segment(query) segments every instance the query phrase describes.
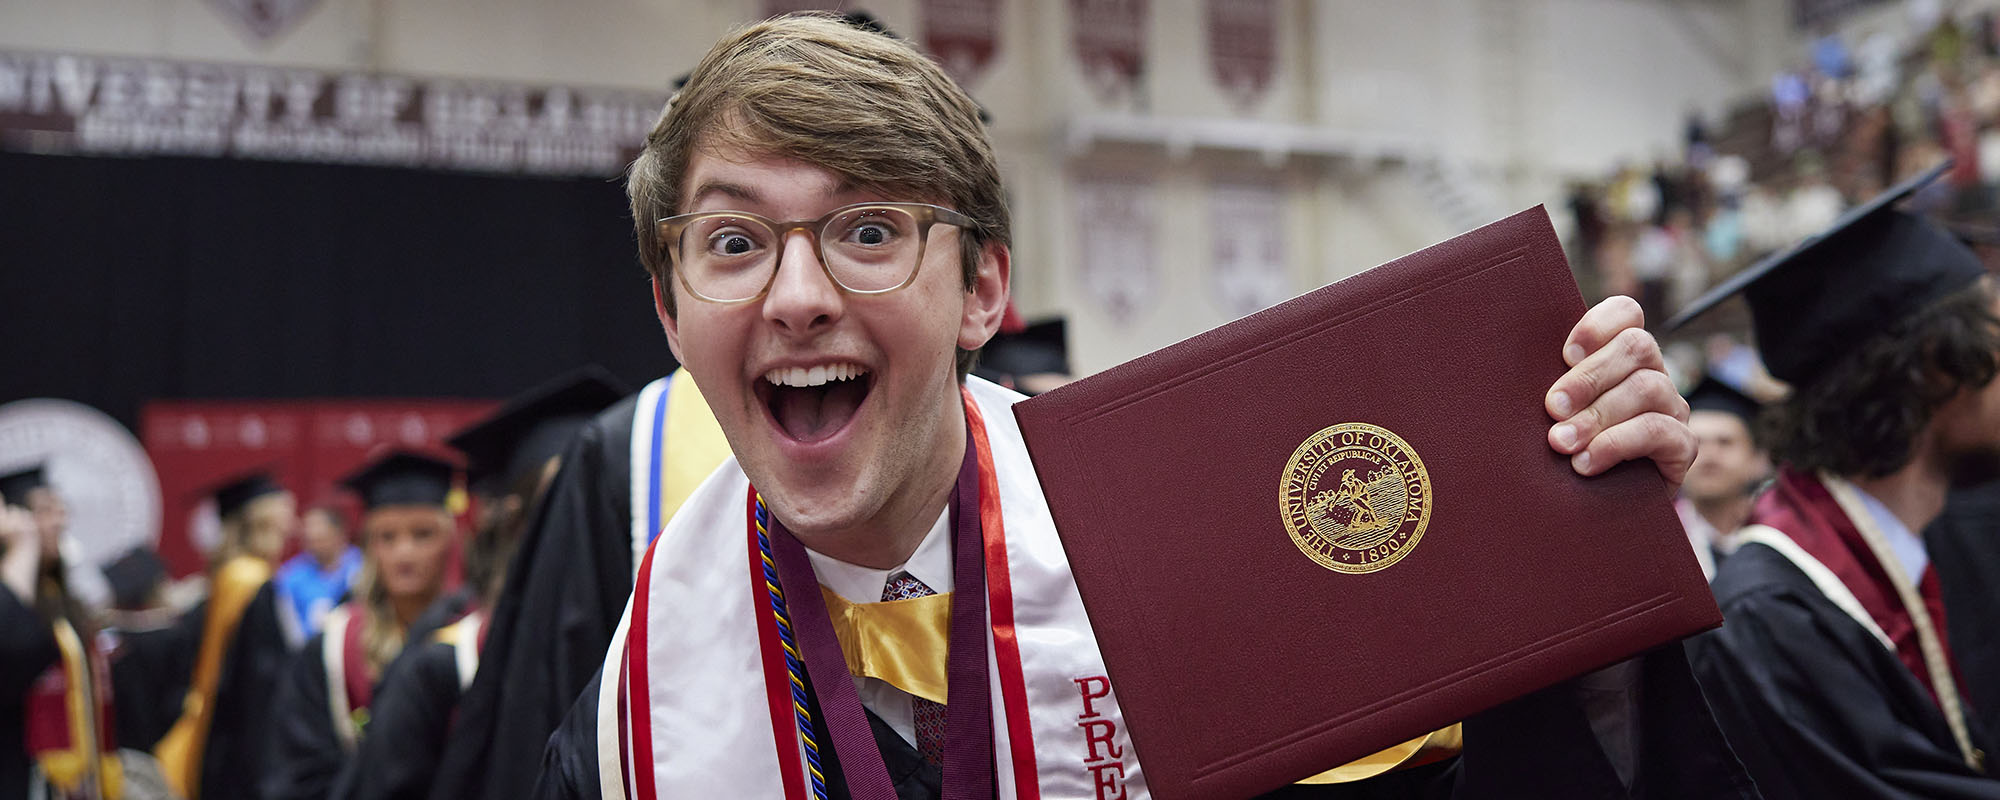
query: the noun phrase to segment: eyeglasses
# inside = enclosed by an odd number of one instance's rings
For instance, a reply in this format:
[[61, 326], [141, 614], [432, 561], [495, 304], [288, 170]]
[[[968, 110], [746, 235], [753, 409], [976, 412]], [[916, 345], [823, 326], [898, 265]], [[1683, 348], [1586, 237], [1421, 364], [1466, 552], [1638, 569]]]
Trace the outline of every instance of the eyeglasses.
[[795, 230], [811, 236], [822, 267], [834, 285], [849, 293], [865, 295], [882, 294], [904, 288], [914, 281], [922, 262], [925, 243], [932, 225], [943, 224], [969, 230], [977, 224], [968, 216], [940, 206], [917, 203], [864, 203], [840, 207], [815, 220], [779, 222], [754, 214], [736, 211], [696, 212], [657, 220], [657, 230], [683, 287], [698, 299], [719, 303], [751, 302], [762, 298], [775, 280], [785, 239]]

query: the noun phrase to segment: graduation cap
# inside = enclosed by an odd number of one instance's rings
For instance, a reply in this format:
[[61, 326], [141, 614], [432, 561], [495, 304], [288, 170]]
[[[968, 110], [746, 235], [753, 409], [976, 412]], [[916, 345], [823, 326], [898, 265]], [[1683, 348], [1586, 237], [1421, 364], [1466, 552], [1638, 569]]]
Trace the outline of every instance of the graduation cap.
[[116, 607], [126, 609], [140, 609], [146, 606], [154, 590], [165, 579], [167, 574], [164, 564], [152, 549], [141, 546], [132, 549], [103, 568], [104, 575], [111, 588]]
[[1068, 374], [1066, 324], [1063, 318], [1057, 317], [1024, 326], [1016, 333], [999, 332], [981, 349], [978, 370], [984, 376], [1017, 376], [1044, 373]]
[[360, 497], [366, 510], [372, 511], [385, 506], [400, 505], [423, 505], [445, 507], [452, 488], [455, 465], [440, 458], [410, 450], [393, 450], [367, 463], [341, 480], [342, 484], [354, 490]]
[[1685, 397], [1692, 411], [1716, 411], [1731, 414], [1738, 417], [1754, 428], [1761, 406], [1759, 402], [1730, 385], [1710, 376], [1705, 376]]
[[1986, 272], [1979, 258], [1950, 232], [1923, 217], [1895, 208], [1896, 203], [1929, 184], [1951, 167], [1949, 160], [1845, 213], [1824, 232], [1749, 267], [1703, 295], [1666, 322], [1664, 329], [1672, 331], [1741, 291], [1751, 310], [1756, 340], [1771, 374], [1796, 386], [1807, 386], [1840, 356], [1934, 302], [1974, 282]]
[[0, 497], [4, 497], [5, 502], [12, 505], [25, 506], [27, 501], [27, 494], [35, 489], [48, 486], [45, 474], [45, 464], [38, 463], [0, 476]]
[[287, 490], [276, 482], [269, 470], [259, 469], [232, 479], [213, 491], [218, 514], [223, 517], [228, 517], [240, 511], [255, 499]]
[[507, 483], [561, 453], [573, 437], [594, 415], [631, 393], [629, 387], [598, 365], [590, 365], [545, 382], [511, 398], [490, 415], [458, 431], [446, 441], [468, 457], [468, 481], [491, 493], [496, 493]]

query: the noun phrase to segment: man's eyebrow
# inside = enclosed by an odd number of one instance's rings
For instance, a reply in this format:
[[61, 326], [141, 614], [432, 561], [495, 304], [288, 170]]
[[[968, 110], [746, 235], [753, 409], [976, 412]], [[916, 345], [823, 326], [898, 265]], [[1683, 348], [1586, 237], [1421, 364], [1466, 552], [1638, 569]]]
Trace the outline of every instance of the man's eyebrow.
[[761, 195], [753, 187], [722, 181], [708, 181], [700, 185], [690, 196], [688, 201], [689, 205], [696, 204], [710, 194], [720, 194], [736, 200], [754, 204], [761, 204]]

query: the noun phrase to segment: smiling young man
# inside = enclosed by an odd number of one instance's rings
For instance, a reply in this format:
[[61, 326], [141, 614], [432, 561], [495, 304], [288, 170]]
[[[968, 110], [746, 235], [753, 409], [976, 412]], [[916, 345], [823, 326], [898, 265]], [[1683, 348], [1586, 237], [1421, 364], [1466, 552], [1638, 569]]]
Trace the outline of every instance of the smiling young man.
[[[1146, 785], [1010, 408], [1020, 395], [965, 375], [976, 352], [1001, 325], [1011, 272], [1008, 214], [993, 154], [971, 99], [910, 45], [821, 16], [792, 16], [753, 25], [727, 36], [703, 59], [650, 136], [627, 187], [662, 324], [676, 354], [702, 389], [735, 454], [679, 510], [642, 561], [632, 600], [600, 674], [552, 740], [538, 792], [542, 797], [1144, 797]], [[1659, 727], [1668, 714], [1586, 712], [1571, 686], [1556, 687], [1467, 724], [1465, 755], [1387, 777], [1391, 784], [1294, 788], [1319, 796], [1362, 790], [1409, 797], [1520, 790], [1547, 796], [1624, 796], [1635, 780], [1656, 796], [1716, 796], [1744, 789], [1693, 691], [1676, 647], [1664, 678], [1643, 677], [1646, 698], [1698, 710], [1693, 727]], [[1648, 457], [1676, 484], [1695, 453], [1685, 411], [1629, 298], [1603, 303], [1580, 321], [1561, 356], [1575, 368], [1549, 391], [1550, 444], [1586, 475]], [[1634, 735], [1658, 753], [1703, 752], [1699, 764], [1630, 752]], [[1602, 722], [1623, 755], [1607, 758], [1591, 727]]]

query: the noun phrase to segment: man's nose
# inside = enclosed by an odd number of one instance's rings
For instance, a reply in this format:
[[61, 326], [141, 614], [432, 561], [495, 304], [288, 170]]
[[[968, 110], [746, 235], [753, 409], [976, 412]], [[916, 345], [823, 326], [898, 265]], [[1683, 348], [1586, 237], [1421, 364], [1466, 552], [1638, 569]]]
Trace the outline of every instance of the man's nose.
[[762, 305], [764, 317], [793, 334], [812, 333], [829, 326], [839, 319], [842, 306], [841, 292], [822, 265], [812, 239], [801, 231], [794, 231], [785, 238], [780, 251], [776, 274]]

